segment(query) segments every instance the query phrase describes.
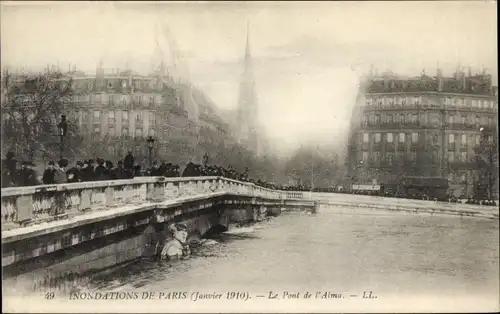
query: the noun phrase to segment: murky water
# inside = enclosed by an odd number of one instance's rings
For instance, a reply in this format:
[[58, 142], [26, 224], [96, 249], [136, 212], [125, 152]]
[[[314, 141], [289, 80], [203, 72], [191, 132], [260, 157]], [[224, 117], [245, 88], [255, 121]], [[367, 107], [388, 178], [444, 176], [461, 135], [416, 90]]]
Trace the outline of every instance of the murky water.
[[316, 214], [301, 212], [286, 212], [279, 217], [258, 223], [249, 228], [236, 229], [234, 233], [225, 235], [215, 244], [196, 251], [192, 259], [171, 265], [143, 261], [102, 277], [95, 283], [94, 288], [110, 291], [126, 291], [135, 289], [189, 291], [195, 287], [199, 291], [246, 291], [261, 294], [268, 294], [269, 290], [284, 291], [326, 291], [345, 293], [359, 293], [370, 290], [379, 295], [445, 295], [449, 296], [476, 295], [499, 298], [499, 222], [494, 220], [448, 216], [413, 215], [398, 213], [355, 212], [332, 207], [322, 209]]

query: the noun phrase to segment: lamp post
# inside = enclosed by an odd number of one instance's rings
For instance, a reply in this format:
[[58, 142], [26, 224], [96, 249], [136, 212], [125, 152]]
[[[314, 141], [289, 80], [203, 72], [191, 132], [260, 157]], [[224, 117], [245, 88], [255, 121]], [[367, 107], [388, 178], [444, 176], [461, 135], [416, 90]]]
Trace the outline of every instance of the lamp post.
[[149, 153], [149, 163], [150, 169], [152, 166], [152, 151], [154, 144], [155, 140], [152, 136], [148, 136], [147, 141]]
[[480, 146], [478, 149], [477, 157], [478, 163], [478, 171], [480, 171], [480, 177], [479, 175], [480, 182], [484, 182], [486, 186], [484, 189], [482, 187], [480, 193], [479, 198], [483, 198], [487, 195], [488, 199], [492, 199], [492, 187], [493, 189], [492, 176], [493, 156], [492, 149], [490, 144], [487, 140], [488, 135], [484, 127], [480, 127]]
[[203, 157], [203, 163], [204, 167], [207, 167], [209, 159], [209, 157], [207, 153], [205, 153]]
[[67, 133], [67, 126], [66, 117], [65, 115], [61, 115], [61, 120], [58, 124], [57, 126], [58, 128], [58, 134], [60, 138], [60, 159], [64, 158], [63, 157], [64, 139]]

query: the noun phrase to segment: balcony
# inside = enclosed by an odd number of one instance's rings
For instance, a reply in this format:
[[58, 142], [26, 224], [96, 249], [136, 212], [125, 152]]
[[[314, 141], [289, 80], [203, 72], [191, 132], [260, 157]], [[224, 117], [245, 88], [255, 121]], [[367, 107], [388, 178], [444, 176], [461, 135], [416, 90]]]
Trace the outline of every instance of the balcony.
[[496, 133], [497, 131], [497, 126], [495, 125], [484, 125], [478, 124], [480, 125], [475, 126], [478, 131], [479, 131], [480, 128], [483, 128], [483, 134], [488, 135], [492, 135]]
[[406, 144], [404, 141], [403, 143], [399, 142], [397, 145], [397, 150], [400, 151], [406, 151]]
[[448, 122], [445, 124], [445, 128], [451, 130], [478, 130], [479, 128], [479, 126], [477, 124], [473, 123], [467, 123], [469, 122], [463, 123], [448, 123]]
[[471, 161], [467, 161], [455, 160], [451, 162], [449, 160], [448, 163], [448, 168], [452, 170], [456, 170], [471, 169], [476, 169], [477, 167], [477, 162]]
[[436, 128], [440, 128], [440, 123], [434, 125], [430, 123], [421, 123], [417, 122], [403, 122], [405, 123], [397, 122], [387, 123], [381, 122], [380, 124], [376, 124], [372, 123], [365, 124], [364, 123], [362, 128], [366, 130], [389, 130], [394, 129], [392, 130], [409, 129], [417, 129]]
[[373, 143], [372, 149], [374, 150], [372, 151], [381, 151], [382, 145], [382, 144], [380, 141], [376, 143]]
[[395, 150], [395, 146], [394, 142], [386, 142], [385, 145], [385, 151], [393, 151]]

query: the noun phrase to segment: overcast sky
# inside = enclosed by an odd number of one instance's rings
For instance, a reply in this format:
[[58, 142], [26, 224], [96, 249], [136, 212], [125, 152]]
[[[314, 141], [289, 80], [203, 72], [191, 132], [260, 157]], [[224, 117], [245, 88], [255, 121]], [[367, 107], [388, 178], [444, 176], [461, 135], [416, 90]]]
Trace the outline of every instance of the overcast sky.
[[[125, 68], [126, 64], [138, 71], [147, 72], [160, 56], [155, 51], [155, 24], [167, 25], [176, 43], [174, 50], [180, 52], [184, 65], [181, 71], [210, 96], [220, 108], [233, 108], [237, 105], [238, 86], [246, 40], [246, 24], [250, 21], [250, 38], [255, 71], [261, 122], [273, 139], [296, 145], [313, 139], [322, 143], [333, 142], [346, 135], [351, 111], [356, 94], [357, 74], [366, 71], [372, 63], [381, 72], [389, 67], [399, 74], [420, 74], [424, 67], [427, 73], [434, 75], [437, 63], [450, 75], [459, 62], [478, 71], [484, 66], [497, 79], [497, 63], [496, 4], [487, 1], [443, 2], [315, 2], [291, 3], [280, 2], [242, 3], [93, 3], [77, 2], [66, 4], [9, 4], [2, 2], [1, 31], [2, 65], [35, 67], [58, 62], [64, 69], [70, 62], [85, 71], [93, 71], [100, 58], [108, 68]], [[159, 42], [163, 49], [163, 57], [170, 63], [167, 40]], [[356, 72], [351, 71], [351, 64], [356, 68]]]

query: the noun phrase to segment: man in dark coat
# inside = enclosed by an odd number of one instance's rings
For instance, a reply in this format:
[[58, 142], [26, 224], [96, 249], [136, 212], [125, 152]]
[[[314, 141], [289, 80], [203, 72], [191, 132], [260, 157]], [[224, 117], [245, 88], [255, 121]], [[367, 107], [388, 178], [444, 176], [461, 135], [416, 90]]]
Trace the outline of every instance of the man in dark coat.
[[172, 168], [172, 173], [173, 175], [171, 176], [176, 177], [180, 177], [179, 165], [175, 164], [177, 165], [173, 165]]
[[195, 165], [191, 162], [189, 162], [186, 166], [182, 174], [182, 177], [191, 177], [196, 176], [195, 173]]
[[132, 174], [134, 167], [135, 159], [133, 156], [131, 151], [130, 150], [126, 156], [125, 155], [124, 162], [124, 169], [131, 174], [129, 175], [132, 176]]
[[33, 162], [28, 161], [24, 161], [26, 162], [23, 162], [23, 167], [21, 171], [22, 179], [22, 185], [25, 186], [30, 186], [39, 185], [40, 183], [37, 178], [37, 174], [33, 168], [35, 166]]
[[83, 181], [82, 174], [82, 170], [83, 164], [81, 161], [77, 161], [75, 167], [73, 167], [67, 170], [67, 175], [68, 183], [72, 183], [81, 182]]
[[85, 160], [83, 163], [83, 165], [81, 171], [81, 177], [82, 181], [92, 181], [94, 176], [93, 173], [94, 173], [93, 169], [89, 160]]
[[166, 163], [168, 164], [165, 164], [163, 172], [163, 176], [168, 177], [172, 177], [174, 176], [173, 167], [171, 163]]
[[150, 172], [150, 175], [153, 176], [163, 176], [163, 173], [161, 171], [160, 167], [159, 167], [157, 162], [155, 162], [157, 161], [153, 162], [153, 166]]
[[112, 161], [108, 160], [105, 164], [106, 172], [105, 174], [106, 180], [114, 180], [118, 177], [116, 177], [116, 173]]
[[17, 169], [16, 171], [17, 162], [14, 158], [14, 153], [9, 151], [6, 155], [6, 159], [2, 161], [3, 165], [2, 170], [2, 187], [16, 186], [16, 181], [18, 181], [17, 176]]
[[139, 177], [143, 176], [142, 170], [140, 165], [137, 165], [133, 167], [133, 177]]
[[42, 179], [44, 185], [45, 184], [55, 184], [55, 180], [54, 178], [55, 174], [54, 163], [53, 161], [50, 161], [46, 170], [44, 171]]
[[127, 179], [128, 177], [128, 176], [123, 166], [123, 161], [119, 160], [117, 164], [117, 168], [114, 169], [114, 174], [117, 180], [118, 179]]
[[96, 167], [94, 172], [95, 176], [94, 180], [99, 181], [106, 180], [106, 174], [107, 170], [104, 166], [104, 161], [102, 158], [98, 158], [97, 161], [97, 167]]
[[60, 184], [67, 183], [67, 176], [66, 169], [68, 165], [68, 160], [63, 158], [64, 159], [59, 160], [58, 164], [56, 168], [54, 179], [55, 180], [55, 184]]

